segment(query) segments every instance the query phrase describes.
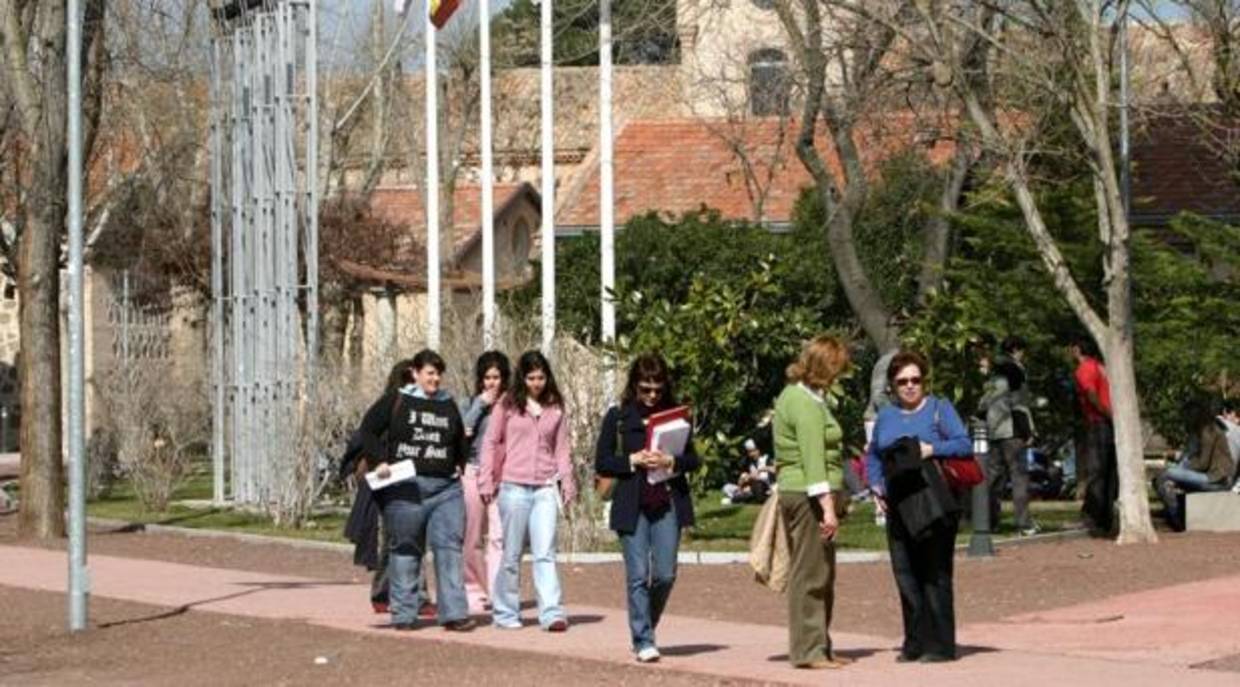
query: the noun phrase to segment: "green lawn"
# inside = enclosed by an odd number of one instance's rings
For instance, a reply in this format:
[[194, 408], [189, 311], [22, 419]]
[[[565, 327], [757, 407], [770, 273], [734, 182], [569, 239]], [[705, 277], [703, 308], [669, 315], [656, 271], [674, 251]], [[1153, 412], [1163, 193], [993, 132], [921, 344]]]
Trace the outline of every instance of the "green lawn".
[[[760, 509], [759, 505], [722, 505], [715, 501], [697, 504], [697, 526], [685, 536], [684, 549], [699, 551], [728, 551], [747, 550], [749, 533]], [[851, 511], [842, 524], [838, 538], [839, 548], [855, 550], [886, 550], [885, 529], [875, 524], [873, 503], [853, 503]], [[1079, 518], [1079, 504], [1071, 501], [1036, 501], [1031, 504], [1034, 518], [1044, 532], [1058, 532]], [[1011, 502], [1004, 502], [1000, 527], [994, 533], [997, 538], [1009, 538], [1017, 535], [1012, 523]], [[966, 544], [972, 533], [970, 522], [963, 521], [958, 538], [959, 543]]]
[[[108, 495], [87, 504], [90, 516], [147, 524], [158, 524], [192, 528], [230, 531], [322, 541], [343, 542], [342, 530], [346, 515], [337, 510], [316, 515], [302, 528], [276, 527], [267, 516], [228, 508], [194, 507], [175, 502], [165, 513], [144, 512], [127, 485], [119, 484]], [[696, 504], [697, 525], [685, 533], [681, 550], [712, 552], [747, 551], [749, 534], [761, 506], [720, 504], [717, 491]], [[875, 524], [873, 505], [869, 503], [854, 504], [839, 533], [840, 548], [848, 550], [886, 550], [885, 530]], [[1059, 531], [1078, 518], [1079, 504], [1068, 502], [1034, 502], [1031, 506], [1036, 520], [1045, 532]], [[211, 496], [211, 480], [209, 472], [198, 470], [174, 494], [174, 501], [208, 501]], [[1000, 538], [1015, 536], [1011, 521], [1011, 508], [1008, 502], [1004, 507], [1005, 518], [995, 535]], [[968, 522], [964, 522], [959, 537], [960, 543], [966, 543], [971, 533]], [[618, 542], [608, 535], [603, 549], [618, 552]]]
[[[144, 511], [128, 485], [120, 482], [106, 495], [87, 504], [88, 516], [136, 523], [167, 525], [187, 528], [229, 531], [323, 541], [345, 541], [342, 535], [346, 514], [328, 512], [314, 516], [304, 528], [277, 527], [265, 515], [228, 508], [192, 507], [174, 502], [165, 512], [152, 512]], [[211, 473], [199, 471], [190, 476], [174, 493], [173, 501], [209, 501], [212, 496]]]

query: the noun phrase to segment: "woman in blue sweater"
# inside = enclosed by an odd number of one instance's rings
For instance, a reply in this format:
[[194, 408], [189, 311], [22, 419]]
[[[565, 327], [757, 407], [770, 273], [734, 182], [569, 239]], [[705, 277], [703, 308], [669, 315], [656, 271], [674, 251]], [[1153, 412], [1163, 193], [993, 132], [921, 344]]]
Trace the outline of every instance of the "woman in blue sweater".
[[964, 458], [972, 455], [971, 440], [956, 410], [949, 401], [928, 394], [926, 384], [929, 368], [927, 359], [915, 351], [901, 351], [892, 360], [886, 376], [896, 401], [879, 412], [867, 453], [867, 476], [880, 508], [887, 511], [887, 530], [891, 562], [900, 597], [904, 628], [904, 640], [898, 661], [942, 662], [954, 660], [956, 656], [952, 570], [953, 553], [958, 526], [958, 511], [949, 513], [917, 537], [911, 536], [897, 508], [887, 508], [887, 494], [882, 455], [906, 437], [916, 439], [922, 460]]

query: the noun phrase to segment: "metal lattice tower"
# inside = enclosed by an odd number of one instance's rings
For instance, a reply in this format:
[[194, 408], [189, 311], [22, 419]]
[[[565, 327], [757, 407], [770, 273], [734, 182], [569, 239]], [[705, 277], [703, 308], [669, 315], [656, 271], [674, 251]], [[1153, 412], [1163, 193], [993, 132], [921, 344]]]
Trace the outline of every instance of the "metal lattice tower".
[[317, 0], [212, 0], [210, 172], [211, 176], [212, 328], [214, 501], [261, 506], [269, 502], [285, 453], [294, 449], [276, 428], [287, 427], [299, 411], [312, 378], [318, 347]]

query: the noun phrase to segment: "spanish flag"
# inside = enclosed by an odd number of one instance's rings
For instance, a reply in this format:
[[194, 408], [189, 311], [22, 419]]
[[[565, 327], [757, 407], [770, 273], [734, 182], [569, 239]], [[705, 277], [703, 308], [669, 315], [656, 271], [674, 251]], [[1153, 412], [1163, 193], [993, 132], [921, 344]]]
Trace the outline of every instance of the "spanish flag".
[[430, 19], [432, 24], [438, 29], [442, 29], [459, 6], [461, 0], [430, 0]]
[[[437, 29], [441, 29], [447, 22], [460, 4], [460, 0], [430, 0], [429, 14], [431, 22]], [[405, 8], [408, 3], [407, 0], [395, 0], [394, 7], [397, 14], [403, 15]]]

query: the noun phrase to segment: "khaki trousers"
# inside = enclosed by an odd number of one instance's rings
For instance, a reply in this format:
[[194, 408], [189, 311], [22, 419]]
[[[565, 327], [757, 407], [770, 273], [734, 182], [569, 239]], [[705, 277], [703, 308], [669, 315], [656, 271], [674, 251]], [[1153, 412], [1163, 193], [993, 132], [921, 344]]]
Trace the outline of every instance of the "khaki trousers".
[[787, 592], [789, 615], [789, 661], [795, 666], [833, 657], [829, 630], [833, 608], [836, 567], [835, 544], [822, 540], [819, 530], [822, 511], [817, 499], [808, 497], [805, 492], [783, 492], [778, 493], [779, 505], [786, 522], [789, 541], [789, 576]]

